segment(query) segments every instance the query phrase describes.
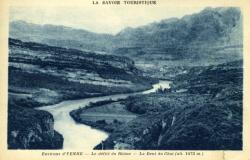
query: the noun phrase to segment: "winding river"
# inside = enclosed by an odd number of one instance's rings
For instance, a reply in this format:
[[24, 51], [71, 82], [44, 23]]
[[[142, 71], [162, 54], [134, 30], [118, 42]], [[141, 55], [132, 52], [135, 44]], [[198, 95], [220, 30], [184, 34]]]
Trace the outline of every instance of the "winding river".
[[155, 84], [154, 84], [152, 89], [141, 92], [132, 93], [124, 94], [119, 94], [100, 97], [96, 97], [88, 98], [77, 100], [72, 100], [64, 101], [58, 104], [47, 106], [42, 107], [38, 108], [41, 110], [45, 110], [49, 112], [53, 115], [54, 119], [54, 129], [63, 135], [64, 139], [63, 149], [72, 149], [91, 150], [98, 144], [102, 141], [106, 139], [108, 136], [108, 134], [102, 131], [95, 129], [83, 124], [76, 123], [69, 115], [70, 111], [77, 109], [80, 107], [84, 107], [90, 103], [91, 102], [95, 102], [110, 99], [115, 100], [120, 99], [124, 99], [131, 95], [134, 95], [139, 93], [146, 94], [150, 93], [155, 92], [160, 88], [165, 89], [165, 88], [169, 90], [171, 81], [167, 81], [163, 80], [165, 81], [159, 81], [159, 83]]

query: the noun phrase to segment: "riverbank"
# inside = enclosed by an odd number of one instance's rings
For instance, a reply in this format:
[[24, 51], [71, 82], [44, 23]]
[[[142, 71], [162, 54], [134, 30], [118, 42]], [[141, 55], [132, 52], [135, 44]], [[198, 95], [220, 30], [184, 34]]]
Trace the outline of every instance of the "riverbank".
[[[70, 116], [70, 112], [77, 109], [86, 107], [90, 104], [99, 103], [103, 101], [116, 101], [127, 98], [129, 96], [141, 93], [143, 92], [134, 92], [136, 93], [119, 94], [108, 96], [99, 97], [82, 99], [78, 100], [64, 101], [58, 104], [43, 107], [39, 107], [38, 109], [43, 110], [50, 112], [53, 116], [55, 120], [54, 123], [54, 129], [56, 130], [63, 135], [64, 139], [64, 143], [63, 148], [66, 149], [78, 148], [81, 149], [89, 149], [89, 150], [93, 149], [96, 145], [105, 140], [108, 136], [109, 135], [105, 132], [92, 128], [87, 125], [75, 123], [75, 121]], [[113, 108], [111, 107], [107, 109], [107, 113], [108, 112]], [[98, 115], [108, 117], [110, 116], [106, 116], [102, 113]], [[112, 119], [112, 118], [108, 118], [111, 120], [109, 121], [117, 122], [113, 120]], [[123, 115], [121, 115], [121, 118], [126, 119]], [[90, 106], [89, 109], [91, 109], [92, 108]]]
[[[126, 123], [136, 118], [139, 114], [131, 112], [127, 109], [125, 102], [127, 98], [123, 99], [114, 100], [110, 99], [102, 101], [99, 101], [95, 103], [91, 103], [88, 105], [84, 107], [78, 108], [77, 110], [73, 110], [70, 112], [70, 116], [78, 123], [85, 124], [98, 129], [103, 130], [110, 133], [114, 131], [119, 125]], [[170, 86], [171, 82], [169, 81], [160, 80], [159, 83], [152, 85], [152, 89], [146, 90], [142, 92], [137, 92], [133, 94], [129, 95], [131, 96], [139, 94], [148, 94], [158, 92], [167, 92], [170, 88]]]
[[108, 100], [106, 101], [100, 101], [96, 103], [92, 103], [83, 108], [78, 109], [70, 112], [70, 116], [78, 123], [86, 124], [87, 125], [109, 133], [113, 132], [118, 126], [124, 123], [126, 123], [136, 118], [138, 114], [135, 114], [126, 110], [124, 103], [123, 105], [123, 100], [117, 101]]
[[[89, 125], [107, 131], [107, 128], [113, 128], [108, 130], [110, 133], [109, 137], [101, 144], [96, 146], [95, 149], [155, 149], [174, 150], [178, 149], [191, 150], [195, 149], [210, 150], [240, 150], [242, 147], [242, 82], [243, 76], [242, 61], [241, 61], [205, 67], [196, 67], [191, 69], [186, 73], [176, 77], [171, 89], [172, 90], [167, 92], [161, 91], [161, 92], [142, 95], [131, 96], [120, 102], [126, 111], [137, 115], [136, 117], [127, 122], [123, 122], [118, 125], [115, 122], [107, 123], [105, 117], [99, 117], [100, 112], [112, 106], [116, 106], [117, 102], [113, 102], [93, 108], [87, 109], [83, 108], [78, 110], [78, 113], [73, 115], [76, 121], [78, 117], [78, 122], [86, 124], [87, 113], [95, 113], [95, 116]], [[96, 117], [99, 121], [94, 121]]]

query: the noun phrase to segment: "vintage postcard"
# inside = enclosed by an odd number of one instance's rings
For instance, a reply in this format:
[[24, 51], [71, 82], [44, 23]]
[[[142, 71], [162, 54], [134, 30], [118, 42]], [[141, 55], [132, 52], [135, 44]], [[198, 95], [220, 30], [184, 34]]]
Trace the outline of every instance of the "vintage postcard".
[[1, 134], [0, 160], [21, 160], [76, 159], [88, 160], [93, 159], [127, 160], [144, 159], [181, 160], [185, 159], [196, 160], [250, 160], [249, 127], [249, 71], [249, 47], [250, 25], [249, 18], [250, 4], [243, 0], [239, 1], [208, 1], [129, 0], [50, 0], [40, 1], [22, 0], [3, 0], [0, 5], [1, 29], [1, 103]]

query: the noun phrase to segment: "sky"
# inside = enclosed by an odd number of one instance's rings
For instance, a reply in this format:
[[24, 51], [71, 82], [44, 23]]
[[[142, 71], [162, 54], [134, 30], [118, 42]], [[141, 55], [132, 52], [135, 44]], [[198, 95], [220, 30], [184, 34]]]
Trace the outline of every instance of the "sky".
[[10, 7], [10, 12], [9, 16], [11, 21], [19, 20], [23, 20], [30, 23], [41, 24], [41, 25], [46, 24], [62, 25], [74, 28], [80, 29], [84, 29], [92, 32], [101, 33], [115, 34], [127, 27], [136, 27], [148, 24], [148, 23], [157, 22], [164, 19], [175, 17], [180, 18], [188, 14], [197, 13], [205, 7], [198, 7], [194, 8], [186, 7], [177, 7], [173, 8], [160, 6], [128, 7], [120, 7], [116, 6], [108, 7], [107, 6], [95, 7], [92, 5], [87, 7], [86, 6], [70, 7], [60, 6], [62, 7], [48, 6], [44, 7], [44, 6], [29, 7], [15, 6]]

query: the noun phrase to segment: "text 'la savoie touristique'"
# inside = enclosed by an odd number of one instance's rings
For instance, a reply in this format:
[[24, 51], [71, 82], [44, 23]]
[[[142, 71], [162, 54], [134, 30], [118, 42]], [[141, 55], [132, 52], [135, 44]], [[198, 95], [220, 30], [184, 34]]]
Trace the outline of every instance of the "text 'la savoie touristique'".
[[96, 5], [156, 5], [157, 3], [158, 2], [151, 0], [153, 1], [147, 0], [149, 1], [143, 0], [145, 1], [141, 0], [125, 0], [121, 1], [117, 0], [111, 1], [104, 1], [106, 0], [101, 1], [95, 0], [91, 2], [93, 3], [91, 4]]

